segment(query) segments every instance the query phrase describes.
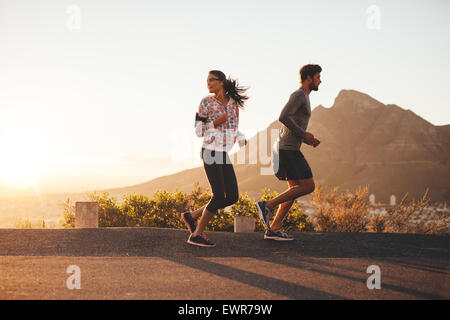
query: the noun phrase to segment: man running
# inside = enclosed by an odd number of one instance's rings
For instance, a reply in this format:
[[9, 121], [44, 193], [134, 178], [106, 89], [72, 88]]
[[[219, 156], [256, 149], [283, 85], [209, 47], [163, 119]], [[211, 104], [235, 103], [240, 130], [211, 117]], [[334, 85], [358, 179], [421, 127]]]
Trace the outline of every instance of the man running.
[[[266, 230], [264, 239], [281, 240], [293, 240], [292, 236], [281, 230], [282, 223], [283, 219], [293, 204], [296, 198], [306, 195], [314, 191], [315, 186], [311, 169], [300, 149], [302, 142], [315, 148], [321, 143], [312, 133], [306, 131], [311, 114], [311, 109], [309, 95], [311, 91], [317, 91], [321, 82], [320, 75], [322, 68], [318, 65], [312, 64], [308, 64], [301, 67], [300, 72], [301, 85], [299, 89], [292, 93], [289, 100], [281, 112], [279, 119], [282, 125], [279, 131], [279, 137], [274, 149], [274, 166], [278, 160], [278, 170], [274, 170], [276, 177], [280, 180], [286, 180], [288, 185], [288, 189], [276, 197], [270, 200], [256, 202], [256, 206], [261, 220]], [[271, 211], [278, 205], [280, 205], [273, 221], [269, 226], [269, 218]]]

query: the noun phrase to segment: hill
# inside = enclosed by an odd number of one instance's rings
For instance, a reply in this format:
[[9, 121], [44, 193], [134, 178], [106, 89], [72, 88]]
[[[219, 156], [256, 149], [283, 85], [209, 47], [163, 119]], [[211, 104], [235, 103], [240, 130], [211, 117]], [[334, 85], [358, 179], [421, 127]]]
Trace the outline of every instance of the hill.
[[[449, 180], [450, 176], [450, 125], [436, 126], [426, 121], [411, 111], [392, 104], [386, 105], [363, 93], [353, 90], [341, 90], [330, 109], [320, 105], [313, 109], [308, 131], [314, 134], [322, 143], [317, 149], [303, 144], [301, 149], [311, 166], [316, 183], [329, 187], [353, 190], [359, 186], [369, 185], [369, 193], [375, 194], [377, 201], [388, 203], [389, 196], [393, 194], [400, 198], [408, 192], [410, 199], [422, 196], [428, 187], [430, 190], [430, 196], [433, 201], [440, 202], [450, 200]], [[271, 173], [271, 164], [267, 162], [271, 156], [271, 145], [277, 137], [280, 124], [277, 119], [267, 128], [250, 139], [248, 145], [233, 155], [240, 192], [246, 192], [253, 197], [258, 197], [265, 186], [280, 192], [285, 189], [286, 184], [277, 180]], [[120, 195], [133, 192], [150, 195], [158, 189], [191, 191], [196, 180], [205, 188], [210, 187], [203, 169], [200, 167], [161, 177], [144, 183], [124, 188], [106, 190], [113, 195]]]

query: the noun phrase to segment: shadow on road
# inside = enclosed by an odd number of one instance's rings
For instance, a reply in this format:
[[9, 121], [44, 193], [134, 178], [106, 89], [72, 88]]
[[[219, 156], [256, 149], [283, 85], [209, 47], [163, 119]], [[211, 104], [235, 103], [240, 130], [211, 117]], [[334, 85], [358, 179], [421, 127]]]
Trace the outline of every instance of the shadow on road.
[[[360, 233], [293, 233], [295, 240], [286, 242], [268, 241], [263, 240], [263, 234], [258, 232], [244, 234], [220, 232], [211, 232], [206, 234], [217, 244], [217, 248], [201, 248], [187, 245], [188, 232], [184, 230], [149, 228], [100, 228], [96, 229], [0, 229], [0, 256], [58, 256], [103, 257], [157, 257], [217, 276], [271, 292], [290, 299], [347, 299], [350, 295], [344, 290], [351, 290], [355, 286], [367, 291], [365, 282], [367, 278], [366, 268], [374, 261], [382, 265], [383, 271], [390, 276], [383, 278], [383, 289], [392, 293], [422, 299], [448, 299], [450, 270], [449, 265], [450, 235], [390, 234]], [[291, 279], [265, 273], [264, 268], [260, 266], [257, 272], [252, 269], [244, 270], [244, 264], [233, 266], [225, 263], [230, 259], [239, 260], [239, 258], [250, 259], [255, 265], [266, 264], [277, 270], [290, 270], [293, 276], [308, 274], [309, 279]], [[337, 281], [348, 286], [340, 291], [332, 291], [312, 285], [315, 277], [327, 281]]]

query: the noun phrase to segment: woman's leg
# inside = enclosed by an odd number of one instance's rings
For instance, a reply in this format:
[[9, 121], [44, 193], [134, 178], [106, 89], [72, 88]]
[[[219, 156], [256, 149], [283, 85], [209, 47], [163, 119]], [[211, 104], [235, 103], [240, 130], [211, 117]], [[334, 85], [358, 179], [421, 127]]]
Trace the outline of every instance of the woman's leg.
[[228, 163], [223, 166], [223, 173], [225, 188], [225, 192], [226, 196], [225, 198], [224, 207], [230, 206], [231, 205], [237, 202], [239, 198], [238, 185], [234, 169], [232, 163]]
[[206, 205], [205, 205], [200, 208], [194, 211], [190, 212], [192, 217], [192, 218], [197, 219], [202, 216], [203, 212], [206, 207]]
[[202, 235], [208, 223], [215, 213], [212, 212], [206, 209], [206, 206], [205, 208], [198, 224], [194, 232], [191, 236], [194, 237], [201, 235]]
[[222, 164], [208, 164], [204, 162], [204, 166], [206, 174], [208, 179], [213, 193], [213, 197], [209, 202], [204, 208], [199, 222], [194, 233], [191, 235], [194, 237], [202, 234], [210, 220], [219, 208], [223, 208], [223, 205], [225, 201], [225, 191], [223, 171]]

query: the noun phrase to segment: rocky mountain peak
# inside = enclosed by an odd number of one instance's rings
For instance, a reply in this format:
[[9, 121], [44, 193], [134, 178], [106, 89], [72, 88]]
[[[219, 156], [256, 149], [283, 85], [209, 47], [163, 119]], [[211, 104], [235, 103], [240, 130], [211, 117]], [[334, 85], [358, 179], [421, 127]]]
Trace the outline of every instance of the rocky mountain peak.
[[373, 98], [368, 95], [358, 91], [354, 90], [341, 90], [336, 98], [332, 107], [339, 108], [355, 108], [372, 109], [376, 109], [385, 106], [385, 105]]

